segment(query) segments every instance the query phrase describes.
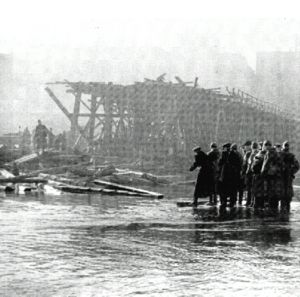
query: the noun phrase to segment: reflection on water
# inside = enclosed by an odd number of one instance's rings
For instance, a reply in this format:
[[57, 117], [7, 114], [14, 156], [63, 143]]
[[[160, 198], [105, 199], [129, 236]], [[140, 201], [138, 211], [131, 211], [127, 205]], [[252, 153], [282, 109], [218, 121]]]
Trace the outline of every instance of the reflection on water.
[[161, 188], [167, 197], [162, 200], [132, 197], [125, 197], [90, 195], [40, 195], [30, 194], [20, 196], [0, 194], [0, 261], [0, 296], [133, 296], [137, 295], [156, 296], [300, 296], [300, 203], [296, 200], [292, 205], [292, 212], [291, 216], [254, 214], [246, 208], [239, 208], [221, 211], [217, 208], [204, 206], [195, 211], [190, 208], [179, 208], [175, 205], [179, 197], [191, 197], [193, 188], [171, 190], [168, 193], [167, 188]]

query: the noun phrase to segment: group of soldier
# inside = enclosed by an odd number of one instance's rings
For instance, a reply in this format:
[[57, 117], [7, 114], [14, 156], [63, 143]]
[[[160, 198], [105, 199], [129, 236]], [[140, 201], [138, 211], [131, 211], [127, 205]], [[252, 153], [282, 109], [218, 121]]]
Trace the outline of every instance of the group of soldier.
[[272, 145], [271, 141], [258, 142], [247, 140], [239, 150], [236, 144], [225, 143], [222, 147], [222, 151], [220, 152], [215, 142], [210, 145], [210, 151], [206, 153], [199, 147], [194, 148], [195, 157], [195, 161], [189, 170], [192, 171], [199, 167], [199, 171], [195, 188], [193, 204], [196, 208], [199, 198], [209, 197], [209, 203], [213, 205], [217, 204], [219, 195], [221, 207], [226, 207], [228, 202], [230, 207], [235, 207], [237, 203], [242, 206], [244, 195], [246, 196], [246, 206], [256, 209], [263, 209], [266, 207], [273, 211], [277, 211], [280, 205], [281, 210], [288, 212], [290, 211], [290, 205], [293, 195], [293, 182], [295, 175], [299, 169], [299, 163], [294, 154], [290, 152], [289, 144], [286, 140], [283, 144]]

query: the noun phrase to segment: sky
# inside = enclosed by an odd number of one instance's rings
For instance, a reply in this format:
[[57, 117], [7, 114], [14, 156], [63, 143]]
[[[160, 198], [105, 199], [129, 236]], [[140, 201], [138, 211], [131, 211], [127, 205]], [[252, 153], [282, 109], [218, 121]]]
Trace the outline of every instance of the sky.
[[[297, 15], [299, 11], [297, 1], [266, 1], [262, 0], [242, 1], [231, 0], [223, 1], [210, 0], [208, 1], [146, 0], [68, 1], [64, 0], [40, 1], [33, 0], [21, 1], [1, 1], [0, 22], [0, 52], [13, 54], [14, 61], [14, 71], [20, 84], [26, 84], [30, 91], [18, 90], [8, 107], [10, 112], [24, 110], [31, 115], [20, 119], [16, 117], [12, 124], [15, 130], [21, 121], [22, 126], [30, 125], [30, 120], [43, 116], [50, 122], [52, 117], [47, 118], [49, 107], [55, 115], [59, 115], [57, 126], [66, 121], [43, 90], [45, 82], [69, 78], [79, 80], [98, 80], [127, 82], [137, 80], [143, 80], [144, 75], [160, 75], [163, 68], [172, 71], [180, 71], [182, 63], [192, 63], [202, 51], [239, 53], [245, 57], [249, 65], [255, 70], [256, 52], [263, 51], [289, 51], [300, 50], [300, 19]], [[112, 61], [125, 72], [113, 76], [102, 61]], [[144, 53], [150, 53], [151, 71], [143, 64]], [[178, 65], [178, 68], [169, 67], [168, 63]], [[128, 76], [127, 69], [136, 75]], [[165, 60], [165, 65], [155, 66]], [[179, 73], [172, 73], [172, 78]], [[10, 129], [10, 123], [5, 127]]]
[[26, 57], [31, 50], [38, 56], [50, 50], [54, 56], [62, 53], [64, 49], [77, 48], [88, 51], [92, 47], [160, 47], [167, 50], [177, 47], [193, 48], [201, 45], [201, 41], [206, 40], [207, 45], [218, 47], [223, 51], [240, 52], [246, 57], [251, 66], [255, 68], [255, 55], [256, 51], [275, 50], [293, 50], [300, 46], [300, 20], [297, 16], [298, 8], [295, 1], [236, 1], [232, 0], [222, 1], [197, 1], [157, 0], [147, 1], [143, 0], [77, 1], [54, 0], [50, 1], [37, 1], [33, 0], [21, 1], [13, 0], [2, 2], [0, 22], [0, 51], [11, 52], [20, 57]]

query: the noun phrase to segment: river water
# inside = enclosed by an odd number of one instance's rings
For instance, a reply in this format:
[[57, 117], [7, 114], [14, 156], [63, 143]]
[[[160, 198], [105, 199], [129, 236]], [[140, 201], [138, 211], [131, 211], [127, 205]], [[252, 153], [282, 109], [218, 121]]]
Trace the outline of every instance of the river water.
[[239, 208], [219, 214], [216, 208], [201, 207], [196, 213], [190, 208], [177, 208], [176, 203], [180, 197], [192, 197], [192, 187], [171, 189], [165, 188], [154, 189], [167, 195], [161, 200], [134, 197], [66, 194], [61, 195], [57, 193], [21, 195], [7, 195], [0, 192], [0, 296], [157, 296], [300, 296], [300, 200], [296, 198], [292, 204], [292, 212], [290, 216], [280, 216], [276, 217], [256, 215], [244, 208]]

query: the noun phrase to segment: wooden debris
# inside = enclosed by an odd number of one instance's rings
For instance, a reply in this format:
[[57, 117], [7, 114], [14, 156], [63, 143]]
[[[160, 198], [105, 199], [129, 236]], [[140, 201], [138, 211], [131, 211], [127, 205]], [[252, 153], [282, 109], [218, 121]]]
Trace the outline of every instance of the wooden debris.
[[78, 168], [82, 168], [87, 166], [90, 165], [90, 162], [84, 162], [86, 163], [82, 163], [73, 165], [66, 165], [55, 167], [47, 168], [33, 171], [28, 174], [28, 176], [36, 176], [40, 174], [40, 173], [47, 174], [58, 174], [66, 172], [68, 170], [70, 170]]
[[45, 183], [49, 182], [45, 179], [32, 177], [24, 176], [15, 176], [17, 177], [5, 178], [0, 178], [0, 184], [7, 183]]
[[112, 175], [112, 174], [117, 172], [116, 168], [112, 165], [108, 165], [110, 166], [107, 166], [103, 168], [98, 169], [98, 170], [95, 174], [95, 176], [100, 177], [111, 175]]
[[11, 178], [15, 177], [14, 174], [13, 174], [5, 169], [0, 169], [0, 179], [1, 177], [1, 176], [5, 178]]
[[14, 162], [17, 164], [20, 164], [34, 160], [38, 158], [38, 154], [37, 153], [33, 153], [28, 155], [23, 156], [20, 158], [13, 161]]
[[102, 188], [98, 188], [84, 187], [70, 185], [64, 184], [60, 184], [56, 185], [52, 185], [54, 188], [65, 192], [74, 193], [102, 193], [103, 189]]
[[148, 194], [132, 192], [132, 191], [119, 190], [115, 189], [111, 189], [92, 187], [86, 187], [76, 186], [60, 183], [53, 181], [49, 181], [52, 187], [61, 191], [65, 192], [83, 194], [88, 194], [117, 195], [135, 196], [146, 197], [153, 197]]
[[96, 184], [107, 187], [113, 189], [121, 190], [133, 192], [141, 194], [145, 194], [154, 197], [159, 198], [163, 198], [163, 194], [162, 194], [155, 192], [145, 190], [132, 187], [125, 186], [114, 183], [109, 182], [97, 179], [97, 180], [92, 181]]

